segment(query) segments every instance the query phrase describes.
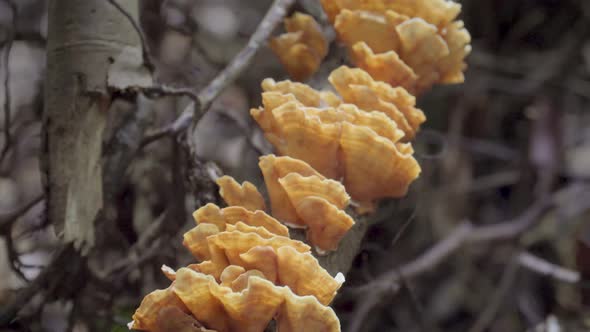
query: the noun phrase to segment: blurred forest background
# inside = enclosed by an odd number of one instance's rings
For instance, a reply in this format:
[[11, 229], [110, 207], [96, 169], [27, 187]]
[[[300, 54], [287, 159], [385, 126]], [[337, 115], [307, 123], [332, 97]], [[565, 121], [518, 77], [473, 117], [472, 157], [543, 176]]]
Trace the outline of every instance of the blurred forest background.
[[[414, 144], [423, 172], [405, 199], [381, 203], [345, 285], [333, 305], [345, 331], [471, 331], [590, 331], [590, 182], [590, 32], [590, 2], [586, 0], [463, 0], [462, 18], [473, 39], [465, 85], [438, 86], [417, 100], [428, 118]], [[163, 263], [175, 268], [191, 262], [190, 254], [182, 246], [182, 234], [194, 224], [190, 214], [202, 203], [217, 200], [215, 187], [210, 185], [191, 186], [185, 166], [194, 162], [181, 146], [184, 136], [174, 139], [156, 133], [178, 117], [190, 99], [176, 96], [149, 100], [149, 110], [142, 110], [141, 99], [117, 98], [111, 109], [103, 143], [106, 156], [114, 154], [112, 142], [130, 122], [138, 121], [142, 143], [123, 169], [116, 190], [106, 203], [107, 222], [97, 232], [107, 233], [88, 256], [73, 261], [64, 256], [46, 214], [40, 162], [47, 26], [46, 0], [0, 0], [0, 315], [0, 331], [123, 331], [144, 294], [169, 284], [159, 269]], [[266, 0], [141, 0], [140, 21], [161, 82], [199, 91], [244, 47], [272, 3]], [[271, 151], [247, 111], [260, 104], [260, 83], [263, 78], [286, 79], [286, 73], [265, 44], [245, 71], [220, 96], [188, 136], [200, 143], [197, 148], [201, 172], [220, 172], [261, 185], [257, 163], [259, 154]], [[316, 87], [325, 87], [327, 71], [348, 61], [339, 45], [333, 41], [324, 71], [310, 81]], [[306, 12], [325, 22], [317, 0], [301, 0], [290, 9]], [[394, 281], [388, 291], [371, 292], [372, 285], [388, 274]]]

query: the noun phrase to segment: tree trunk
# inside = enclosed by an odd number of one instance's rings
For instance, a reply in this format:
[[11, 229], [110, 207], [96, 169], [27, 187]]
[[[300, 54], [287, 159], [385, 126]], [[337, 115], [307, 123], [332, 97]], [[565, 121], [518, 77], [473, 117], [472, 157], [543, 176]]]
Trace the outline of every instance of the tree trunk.
[[[47, 69], [45, 87], [44, 133], [45, 137], [44, 166], [48, 215], [56, 230], [66, 243], [73, 242], [78, 249], [89, 250], [94, 243], [94, 221], [103, 204], [101, 159], [103, 136], [111, 97], [107, 84], [108, 69], [125, 48], [141, 49], [140, 39], [132, 24], [125, 15], [106, 0], [50, 0], [48, 6]], [[134, 19], [138, 18], [138, 0], [120, 0], [121, 5]]]

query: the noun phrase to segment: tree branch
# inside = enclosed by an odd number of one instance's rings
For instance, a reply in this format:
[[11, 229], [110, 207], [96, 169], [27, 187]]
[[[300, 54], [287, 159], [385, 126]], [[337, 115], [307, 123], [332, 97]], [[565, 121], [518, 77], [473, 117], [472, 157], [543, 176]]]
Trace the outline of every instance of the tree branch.
[[146, 137], [142, 145], [146, 145], [164, 136], [172, 136], [177, 135], [186, 130], [194, 119], [196, 121], [208, 110], [212, 103], [225, 88], [230, 84], [246, 69], [253, 59], [258, 50], [270, 36], [274, 29], [284, 18], [288, 10], [295, 1], [293, 0], [275, 0], [256, 30], [246, 45], [220, 73], [203, 89], [198, 94], [198, 103], [192, 102], [188, 105], [180, 116], [172, 123], [164, 127], [157, 130]]
[[5, 213], [0, 213], [0, 235], [10, 235], [9, 232], [12, 226], [17, 219], [23, 215], [28, 211], [35, 205], [43, 200], [44, 196], [43, 194], [39, 194], [39, 195], [29, 202], [23, 205], [15, 210], [11, 212]]
[[355, 311], [348, 331], [360, 331], [364, 320], [367, 315], [385, 294], [397, 291], [398, 285], [401, 279], [411, 279], [432, 270], [440, 264], [448, 257], [464, 245], [470, 243], [481, 243], [493, 241], [508, 240], [516, 238], [537, 224], [541, 217], [556, 206], [559, 196], [571, 188], [567, 187], [552, 194], [541, 198], [530, 206], [517, 218], [496, 224], [476, 227], [469, 222], [465, 222], [456, 227], [447, 237], [423, 253], [412, 261], [388, 272], [368, 283], [352, 290], [353, 294], [363, 295], [365, 300], [360, 301]]
[[581, 276], [579, 272], [568, 269], [549, 262], [527, 252], [522, 252], [517, 257], [518, 263], [522, 266], [536, 273], [556, 279], [556, 280], [568, 283], [577, 283], [581, 281]]

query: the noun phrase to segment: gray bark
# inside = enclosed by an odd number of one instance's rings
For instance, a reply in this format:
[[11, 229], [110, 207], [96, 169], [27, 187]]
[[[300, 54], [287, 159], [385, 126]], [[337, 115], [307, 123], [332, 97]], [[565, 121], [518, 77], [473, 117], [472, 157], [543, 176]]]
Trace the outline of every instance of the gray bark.
[[[90, 250], [94, 241], [94, 221], [103, 204], [101, 161], [103, 134], [107, 119], [107, 113], [111, 100], [107, 85], [109, 67], [125, 49], [134, 48], [141, 54], [140, 39], [129, 20], [117, 9], [105, 0], [50, 0], [48, 6], [48, 31], [44, 122], [45, 137], [44, 168], [46, 183], [48, 216], [65, 243], [73, 242], [78, 249]], [[138, 15], [138, 0], [125, 0], [120, 3], [136, 19]]]

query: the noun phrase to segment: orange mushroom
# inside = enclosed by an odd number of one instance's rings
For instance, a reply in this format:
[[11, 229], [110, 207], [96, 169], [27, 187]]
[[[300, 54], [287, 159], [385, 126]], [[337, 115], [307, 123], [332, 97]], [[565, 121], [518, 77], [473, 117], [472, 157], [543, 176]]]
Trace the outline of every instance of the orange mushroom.
[[299, 296], [294, 294], [289, 287], [279, 287], [256, 275], [248, 275], [245, 289], [236, 291], [231, 288], [219, 285], [215, 279], [211, 277], [183, 267], [178, 272], [178, 277], [173, 286], [174, 291], [198, 321], [220, 332], [244, 331], [249, 332], [262, 332], [274, 316], [281, 331], [287, 332], [306, 331], [339, 331], [340, 327], [338, 319], [331, 308], [323, 306], [314, 296]]
[[370, 128], [343, 123], [341, 142], [344, 166], [347, 171], [344, 180], [344, 184], [351, 196], [358, 201], [368, 205], [378, 199], [387, 197], [398, 198], [403, 196], [407, 193], [409, 185], [417, 178], [420, 172], [420, 167], [411, 154], [412, 150], [406, 146], [397, 144], [378, 135]]
[[133, 321], [129, 325], [129, 329], [148, 331], [157, 331], [158, 327], [158, 323], [157, 323], [159, 311], [163, 308], [168, 307], [174, 307], [178, 308], [183, 312], [189, 313], [188, 309], [182, 301], [174, 292], [171, 287], [161, 290], [156, 290], [145, 296], [140, 305], [132, 317]]
[[197, 224], [207, 223], [216, 225], [221, 231], [226, 229], [227, 225], [234, 224], [240, 221], [248, 225], [265, 228], [270, 232], [279, 235], [288, 236], [288, 229], [274, 218], [263, 211], [251, 211], [239, 206], [232, 206], [221, 209], [217, 205], [210, 203], [200, 208], [193, 213], [193, 217]]
[[229, 176], [223, 176], [218, 178], [216, 182], [219, 187], [219, 194], [229, 206], [240, 206], [248, 210], [253, 211], [260, 210], [264, 211], [266, 208], [264, 199], [255, 186], [251, 182], [246, 181], [241, 185], [233, 178]]
[[330, 81], [335, 88], [342, 96], [345, 101], [356, 105], [363, 110], [371, 110], [383, 112], [397, 124], [397, 125], [405, 134], [404, 140], [408, 141], [412, 139], [420, 126], [426, 119], [422, 111], [415, 107], [415, 98], [403, 88], [399, 87], [395, 88], [386, 83], [376, 81], [366, 72], [358, 68], [350, 68], [345, 66], [341, 66], [332, 72], [329, 77]]
[[292, 205], [287, 194], [284, 189], [280, 184], [278, 180], [290, 173], [296, 173], [305, 176], [309, 176], [314, 175], [319, 177], [323, 177], [320, 173], [315, 170], [308, 164], [300, 160], [285, 156], [281, 157], [277, 157], [271, 154], [260, 157], [259, 166], [262, 172], [270, 199], [272, 214], [277, 218], [292, 227], [301, 228], [306, 226], [298, 221], [295, 209]]
[[463, 82], [463, 72], [465, 68], [464, 58], [470, 53], [470, 35], [464, 28], [462, 21], [454, 21], [460, 10], [460, 5], [447, 0], [379, 0], [375, 1], [357, 0], [323, 0], [322, 3], [338, 34], [340, 41], [347, 45], [354, 63], [366, 71], [377, 80], [389, 83], [394, 86], [402, 86], [412, 93], [421, 93], [435, 84], [451, 84]]
[[305, 80], [317, 71], [323, 59], [327, 54], [328, 50], [328, 43], [322, 34], [320, 26], [311, 16], [297, 12], [292, 17], [285, 19], [285, 28], [288, 32], [270, 40], [270, 47], [285, 67], [290, 76], [297, 81]]
[[269, 246], [275, 249], [284, 246], [290, 246], [301, 252], [310, 252], [310, 247], [302, 242], [291, 239], [287, 237], [273, 235], [269, 233], [261, 235], [259, 231], [253, 230], [253, 232], [243, 232], [237, 229], [235, 230], [221, 232], [207, 237], [206, 239], [210, 254], [210, 260], [194, 265], [194, 269], [213, 276], [218, 280], [221, 273], [227, 266], [231, 265], [246, 266], [240, 255], [257, 246]]

